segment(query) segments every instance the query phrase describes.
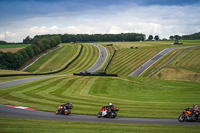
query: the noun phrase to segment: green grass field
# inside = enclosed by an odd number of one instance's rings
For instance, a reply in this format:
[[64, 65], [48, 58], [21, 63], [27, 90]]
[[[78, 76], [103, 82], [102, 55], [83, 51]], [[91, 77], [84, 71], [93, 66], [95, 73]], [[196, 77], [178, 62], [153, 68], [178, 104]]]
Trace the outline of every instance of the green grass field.
[[[96, 115], [100, 111], [101, 107], [107, 105], [107, 103], [111, 102], [120, 109], [117, 116], [124, 117], [153, 118], [169, 118], [176, 119], [182, 112], [182, 110], [195, 104], [200, 105], [199, 97], [200, 91], [200, 81], [194, 82], [191, 77], [184, 77], [187, 79], [183, 79], [185, 73], [192, 73], [198, 76], [200, 63], [199, 60], [199, 49], [184, 52], [179, 58], [163, 69], [151, 78], [141, 77], [129, 77], [127, 75], [163, 49], [170, 47], [199, 45], [200, 41], [179, 41], [185, 43], [182, 45], [171, 45], [172, 41], [153, 41], [151, 42], [114, 42], [114, 48], [117, 49], [117, 52], [108, 68], [107, 73], [114, 73], [119, 74], [119, 77], [93, 77], [73, 76], [71, 75], [40, 80], [0, 90], [0, 104], [11, 104], [31, 107], [41, 111], [55, 112], [58, 106], [69, 101], [73, 102], [74, 108], [72, 111], [73, 114], [79, 114]], [[199, 126], [185, 126], [153, 125], [123, 124], [70, 122], [45, 121], [4, 118], [0, 118], [1, 125], [0, 132], [15, 132], [27, 132], [31, 131], [40, 132], [59, 132], [65, 131], [66, 126], [71, 128], [73, 132], [105, 132], [105, 131], [132, 132], [199, 132]], [[83, 71], [89, 68], [95, 63], [99, 56], [99, 52], [97, 48], [91, 45], [83, 44], [83, 52], [79, 58], [67, 69], [59, 74], [66, 74]], [[179, 50], [170, 53], [156, 64], [153, 66], [156, 68], [151, 68], [143, 75], [144, 77], [167, 61], [179, 52]], [[180, 78], [175, 79], [178, 81], [172, 81], [172, 76], [178, 77], [181, 72]], [[112, 47], [107, 47], [110, 56], [113, 50]], [[130, 45], [137, 46], [139, 49], [130, 49]], [[8, 78], [1, 78], [0, 81], [12, 80]], [[61, 54], [63, 52], [55, 52], [52, 56]], [[48, 62], [51, 58], [46, 58], [44, 62]], [[103, 46], [109, 43], [101, 43]], [[178, 60], [179, 64], [175, 64]], [[33, 128], [32, 124], [37, 128]], [[42, 124], [44, 128], [40, 128]], [[11, 126], [14, 128], [9, 128]]]
[[106, 132], [129, 133], [135, 132], [140, 133], [148, 132], [165, 133], [199, 133], [200, 127], [200, 126], [190, 126], [170, 125], [157, 125], [137, 124], [124, 124], [104, 123], [100, 123], [92, 122], [94, 123], [81, 122], [77, 122], [57, 121], [37, 120], [22, 119], [4, 118], [0, 118], [0, 124], [1, 124], [0, 128], [0, 132], [5, 132], [3, 133], [10, 132], [8, 133], [17, 132], [21, 132], [19, 133], [27, 132], [48, 133], [58, 133], [62, 132], [73, 133], [102, 133]]
[[79, 58], [72, 63], [67, 69], [60, 73], [61, 74], [69, 74], [83, 72], [83, 71], [88, 69], [94, 65], [99, 57], [99, 52], [98, 48], [92, 45], [84, 44], [83, 45], [83, 49], [81, 54]]
[[18, 48], [27, 47], [31, 45], [32, 44], [17, 44], [13, 45], [0, 45], [0, 49], [11, 48]]
[[[188, 50], [187, 50], [183, 53], [177, 58], [163, 69], [159, 72], [157, 73], [152, 77], [157, 78], [158, 78], [170, 80], [176, 80], [191, 81], [200, 82], [200, 49], [190, 49]], [[157, 65], [160, 65], [164, 63], [164, 62], [162, 63], [157, 63]], [[166, 60], [166, 57], [165, 59], [162, 60]]]
[[56, 50], [44, 56], [38, 60], [32, 65], [25, 70], [28, 72], [39, 73], [46, 72], [55, 71], [62, 68], [67, 64], [69, 63], [71, 59], [75, 58], [79, 51], [81, 46], [76, 44], [62, 44], [63, 47]]
[[101, 107], [111, 102], [115, 105], [120, 108], [118, 115], [124, 117], [159, 118], [172, 118], [176, 119], [181, 113], [184, 108], [191, 106], [194, 104], [199, 104], [199, 96], [200, 92], [199, 87], [200, 83], [169, 81], [150, 79], [145, 78], [129, 77], [90, 77], [68, 76], [62, 76], [64, 77], [59, 77], [41, 80], [0, 90], [0, 104], [11, 104], [31, 107], [40, 110], [45, 111], [49, 111], [54, 112], [60, 104], [70, 101], [74, 104], [75, 108], [73, 109], [73, 113], [79, 114], [83, 114], [96, 115], [100, 111]]

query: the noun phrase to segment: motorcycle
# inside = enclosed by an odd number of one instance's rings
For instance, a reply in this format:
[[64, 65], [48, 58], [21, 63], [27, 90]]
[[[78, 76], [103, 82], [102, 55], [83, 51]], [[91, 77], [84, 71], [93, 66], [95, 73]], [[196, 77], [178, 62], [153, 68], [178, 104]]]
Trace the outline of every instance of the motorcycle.
[[180, 121], [178, 122], [191, 121], [199, 121], [200, 123], [200, 109], [195, 111], [193, 114], [192, 111], [193, 113], [192, 108], [188, 108], [184, 110], [183, 109], [182, 115], [180, 115], [178, 119]]
[[60, 105], [56, 111], [56, 115], [61, 114], [69, 115], [71, 112], [72, 107], [73, 108], [72, 104], [67, 104], [69, 105], [64, 104], [62, 105]]
[[100, 111], [97, 115], [98, 118], [104, 117], [111, 118], [115, 118], [117, 115], [117, 111], [119, 111], [119, 108], [113, 107], [112, 109], [108, 109], [104, 107], [102, 107], [101, 112]]

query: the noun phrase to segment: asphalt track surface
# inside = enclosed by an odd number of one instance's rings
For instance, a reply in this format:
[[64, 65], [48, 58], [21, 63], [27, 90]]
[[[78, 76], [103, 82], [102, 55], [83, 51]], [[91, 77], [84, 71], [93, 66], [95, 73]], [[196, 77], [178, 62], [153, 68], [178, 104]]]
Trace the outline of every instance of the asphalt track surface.
[[130, 76], [134, 76], [138, 77], [150, 67], [161, 58], [165, 55], [172, 51], [176, 49], [180, 49], [189, 48], [187, 46], [185, 47], [178, 47], [168, 48], [161, 51], [156, 55], [141, 66], [135, 70], [135, 71], [128, 75]]
[[92, 45], [96, 46], [99, 50], [99, 55], [100, 55], [97, 61], [92, 67], [87, 70], [86, 71], [90, 73], [92, 73], [98, 71], [98, 70], [105, 62], [108, 56], [108, 54], [106, 48], [100, 45], [96, 44], [89, 44]]
[[[151, 124], [170, 125], [200, 125], [200, 123], [198, 122], [180, 122], [176, 119], [154, 119], [136, 118], [129, 118], [117, 117], [113, 119], [109, 118], [97, 118], [96, 116], [80, 115], [76, 115], [72, 114], [68, 115], [64, 115], [60, 114], [61, 115], [55, 115], [55, 113], [46, 112], [38, 111], [25, 110], [16, 108], [9, 107], [2, 105], [0, 105], [0, 117], [4, 117], [21, 118], [27, 119], [44, 120], [66, 121], [70, 121], [89, 122], [99, 122], [118, 123], [137, 124]], [[73, 114], [73, 110], [72, 108], [72, 112]]]
[[[22, 79], [11, 81], [0, 83], [0, 89], [1, 89], [13, 86], [25, 83], [31, 82], [37, 80], [41, 80], [42, 79], [55, 77], [64, 76], [68, 76], [66, 75], [56, 75], [54, 76], [50, 76], [36, 77], [30, 78]], [[68, 75], [70, 75], [69, 73]]]

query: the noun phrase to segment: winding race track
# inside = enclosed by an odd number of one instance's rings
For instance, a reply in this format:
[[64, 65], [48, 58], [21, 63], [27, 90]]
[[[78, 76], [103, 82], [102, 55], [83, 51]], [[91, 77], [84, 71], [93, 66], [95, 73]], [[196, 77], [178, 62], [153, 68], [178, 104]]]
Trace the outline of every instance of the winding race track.
[[138, 77], [150, 67], [161, 58], [168, 53], [176, 49], [179, 49], [190, 48], [186, 46], [187, 47], [178, 47], [168, 48], [161, 51], [156, 55], [141, 66], [135, 70], [135, 71], [128, 75], [130, 76], [134, 76]]
[[[200, 123], [198, 122], [178, 122], [178, 120], [176, 119], [154, 119], [136, 118], [130, 118], [116, 117], [115, 119], [107, 118], [98, 118], [95, 116], [81, 115], [77, 115], [71, 114], [67, 116], [65, 115], [55, 115], [55, 113], [46, 112], [36, 111], [26, 110], [9, 107], [2, 105], [0, 105], [0, 117], [4, 117], [21, 118], [30, 119], [43, 120], [47, 120], [66, 121], [71, 121], [90, 122], [102, 122], [119, 123], [138, 124], [156, 124], [179, 125], [200, 125]], [[73, 114], [73, 109], [72, 112]]]
[[92, 45], [96, 46], [99, 50], [99, 57], [97, 61], [92, 67], [87, 70], [86, 71], [90, 73], [95, 72], [104, 64], [108, 56], [106, 48], [100, 45], [96, 44], [89, 44]]
[[[118, 117], [114, 119], [106, 118], [97, 118], [96, 116], [80, 115], [74, 115], [72, 109], [72, 113], [68, 116], [62, 115], [55, 115], [55, 113], [37, 111], [27, 110], [17, 108], [9, 107], [2, 105], [0, 105], [0, 117], [4, 117], [21, 118], [30, 119], [43, 120], [47, 120], [66, 121], [72, 121], [91, 122], [103, 122], [120, 123], [139, 124], [158, 124], [177, 125], [200, 125], [200, 123], [198, 122], [180, 122], [176, 119], [155, 119], [137, 118], [128, 118]], [[24, 79], [0, 83], [0, 89], [1, 89], [13, 86], [20, 84], [42, 79], [44, 78], [48, 78], [60, 76], [67, 76], [65, 75], [56, 75], [58, 76], [53, 76], [37, 77]], [[88, 72], [94, 72], [100, 68], [104, 63], [107, 58], [107, 53], [106, 49], [102, 46], [98, 45], [95, 45], [99, 48], [100, 54], [100, 56], [98, 60], [94, 66], [89, 69], [88, 68]], [[160, 53], [154, 57], [156, 61], [158, 58], [159, 60], [159, 54], [163, 55], [165, 53], [169, 52], [169, 48], [166, 52], [166, 50], [161, 51]]]

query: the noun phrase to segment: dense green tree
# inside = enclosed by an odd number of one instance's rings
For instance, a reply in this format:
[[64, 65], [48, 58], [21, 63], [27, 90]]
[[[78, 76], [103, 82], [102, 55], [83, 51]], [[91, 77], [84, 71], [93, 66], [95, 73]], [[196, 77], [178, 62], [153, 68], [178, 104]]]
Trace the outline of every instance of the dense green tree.
[[159, 36], [157, 35], [153, 38], [158, 41], [159, 40]]
[[153, 35], [149, 35], [148, 40], [152, 41], [151, 40], [153, 39]]
[[24, 40], [23, 38], [23, 43], [26, 44], [31, 44], [32, 42], [32, 37], [31, 39], [28, 35]]
[[176, 40], [180, 40], [181, 38], [182, 37], [178, 35], [174, 35], [174, 37]]
[[0, 45], [4, 45], [8, 43], [5, 41], [0, 40]]
[[29, 57], [30, 58], [34, 56], [35, 54], [33, 48], [30, 46], [26, 47], [25, 49]]
[[33, 50], [35, 55], [41, 53], [41, 52], [40, 48], [36, 45], [35, 44], [31, 44], [31, 46]]
[[27, 54], [26, 49], [22, 49], [18, 51], [22, 56], [23, 58], [23, 62], [27, 61], [29, 59], [29, 55]]
[[170, 36], [169, 39], [172, 40], [174, 39], [174, 36]]

